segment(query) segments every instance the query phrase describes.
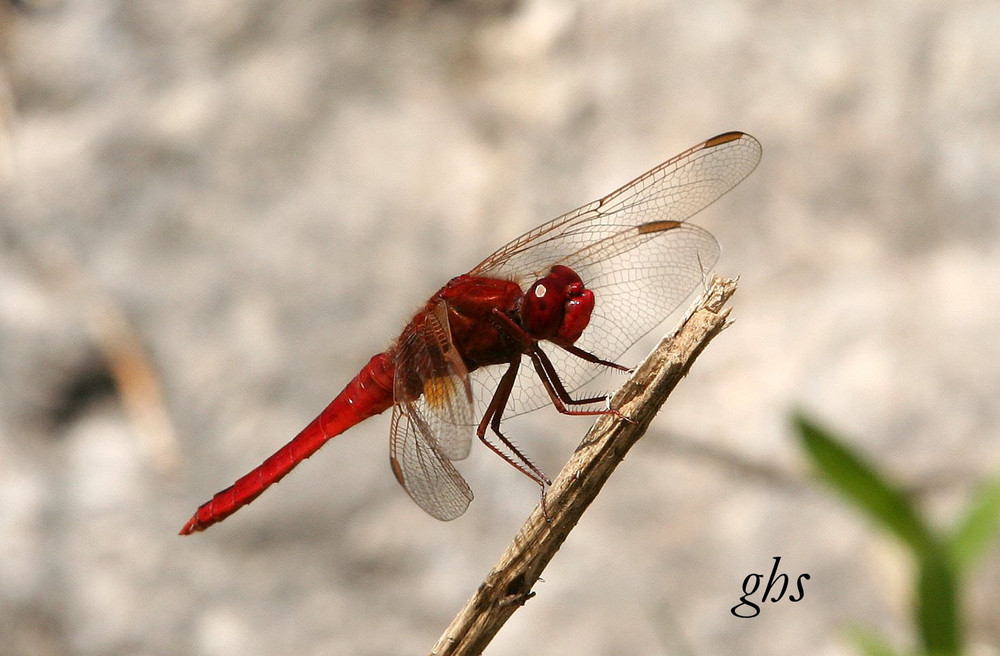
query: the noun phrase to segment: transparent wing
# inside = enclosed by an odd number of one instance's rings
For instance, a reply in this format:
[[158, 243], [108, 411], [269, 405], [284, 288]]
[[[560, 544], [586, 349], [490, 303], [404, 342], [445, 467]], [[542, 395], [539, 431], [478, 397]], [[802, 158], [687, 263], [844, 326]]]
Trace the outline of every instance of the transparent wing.
[[[576, 345], [602, 358], [613, 361], [667, 317], [704, 281], [719, 257], [719, 245], [708, 231], [683, 222], [725, 194], [754, 170], [761, 157], [760, 143], [748, 134], [733, 132], [714, 137], [685, 151], [610, 194], [539, 227], [510, 242], [473, 269], [471, 274], [513, 280], [525, 289], [557, 263], [572, 267], [597, 297], [589, 325]], [[568, 390], [577, 390], [600, 373], [601, 368], [569, 354], [549, 343], [542, 344]], [[549, 398], [528, 364], [523, 362], [507, 416], [531, 410], [547, 403]], [[486, 397], [503, 372], [503, 367], [488, 367], [473, 374], [478, 398]]]
[[715, 137], [693, 147], [663, 163], [608, 195], [540, 226], [505, 245], [474, 268], [470, 274], [514, 280], [525, 286], [546, 274], [549, 268], [575, 253], [622, 231], [655, 221], [684, 221], [714, 202], [751, 173], [760, 160], [761, 146], [755, 138], [744, 133], [730, 132]]
[[390, 435], [390, 460], [396, 478], [414, 501], [429, 514], [440, 520], [451, 520], [463, 514], [474, 496], [466, 482], [450, 461], [467, 457], [471, 444], [473, 416], [473, 399], [465, 364], [453, 346], [449, 325], [447, 303], [441, 301], [420, 315], [421, 320], [408, 326], [397, 345], [394, 382], [394, 409]]
[[447, 521], [457, 518], [465, 512], [474, 496], [466, 481], [439, 449], [428, 426], [422, 423], [419, 415], [411, 413], [407, 407], [398, 404], [394, 406], [390, 436], [390, 460], [396, 478], [412, 499], [426, 512], [437, 519]]
[[434, 307], [423, 313], [421, 322], [407, 327], [399, 341], [395, 361], [394, 400], [418, 427], [421, 435], [449, 460], [460, 460], [468, 456], [471, 445], [472, 431], [468, 428], [474, 421], [473, 397], [465, 364], [453, 344], [449, 325], [447, 304], [440, 300]]

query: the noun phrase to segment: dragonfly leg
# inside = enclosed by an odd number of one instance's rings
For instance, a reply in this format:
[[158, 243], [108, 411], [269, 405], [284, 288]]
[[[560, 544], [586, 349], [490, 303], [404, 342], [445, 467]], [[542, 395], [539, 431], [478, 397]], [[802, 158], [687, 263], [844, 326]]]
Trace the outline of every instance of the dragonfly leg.
[[[565, 388], [549, 358], [538, 345], [538, 341], [533, 338], [514, 322], [512, 318], [500, 311], [494, 310], [496, 327], [519, 344], [522, 350], [531, 357], [535, 369], [553, 404], [560, 413], [571, 415], [590, 415], [619, 414], [614, 410], [605, 409], [597, 410], [571, 410], [568, 406], [588, 405], [608, 401], [608, 396], [604, 395], [575, 400]], [[587, 351], [571, 345], [563, 348], [568, 352], [587, 361], [625, 371], [629, 369], [615, 363], [603, 360]]]
[[580, 399], [573, 399], [565, 388], [554, 367], [546, 354], [535, 344], [529, 352], [534, 367], [554, 406], [560, 413], [570, 415], [594, 415], [617, 414], [617, 412], [611, 409], [583, 410], [572, 409], [568, 406], [581, 405], [587, 405], [607, 401], [609, 397], [605, 395]]
[[621, 371], [631, 373], [633, 369], [611, 361], [604, 360], [589, 352], [574, 345], [560, 346], [564, 350], [584, 360]]
[[[477, 429], [477, 435], [482, 442], [508, 463], [539, 484], [544, 500], [544, 488], [552, 483], [540, 469], [531, 462], [500, 430], [501, 418], [513, 388], [520, 362], [520, 354], [518, 354], [502, 377]], [[486, 437], [487, 428], [491, 428], [493, 432], [510, 453], [508, 454]]]
[[[541, 509], [547, 523], [551, 522], [546, 503], [546, 487], [552, 483], [545, 474], [524, 455], [500, 430], [502, 415], [511, 394], [520, 363], [520, 353], [511, 363], [501, 379], [477, 430], [477, 435], [483, 443], [508, 463], [537, 483], [539, 487]], [[485, 436], [488, 425], [513, 456], [503, 451]]]
[[[550, 396], [554, 406], [559, 412], [569, 415], [614, 415], [628, 422], [633, 422], [630, 418], [622, 414], [618, 409], [612, 408], [596, 410], [575, 410], [565, 407], [569, 405], [583, 405], [609, 401], [609, 396], [600, 396], [583, 399], [573, 399], [565, 388], [554, 367], [546, 354], [536, 346], [532, 356], [532, 360], [538, 374]], [[622, 368], [613, 363], [607, 364]], [[588, 352], [580, 350], [583, 354]]]

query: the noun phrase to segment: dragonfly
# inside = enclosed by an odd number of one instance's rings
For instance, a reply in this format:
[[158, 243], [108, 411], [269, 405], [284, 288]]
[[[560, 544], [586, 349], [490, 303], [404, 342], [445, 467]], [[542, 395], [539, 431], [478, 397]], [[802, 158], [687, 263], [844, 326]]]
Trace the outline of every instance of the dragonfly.
[[613, 413], [607, 395], [573, 396], [604, 372], [629, 369], [615, 362], [635, 343], [661, 323], [704, 282], [720, 256], [718, 241], [707, 231], [686, 221], [728, 192], [754, 170], [761, 157], [761, 144], [743, 132], [726, 132], [689, 148], [611, 193], [536, 228], [509, 242], [467, 273], [452, 279], [426, 302], [387, 350], [375, 355], [315, 419], [264, 462], [198, 508], [179, 533], [185, 535], [204, 530], [246, 506], [330, 440], [364, 420], [392, 408], [389, 455], [392, 472], [407, 494], [428, 514], [445, 522], [464, 514], [474, 495], [454, 463], [468, 457], [474, 437], [541, 487], [542, 500], [550, 479], [502, 432], [501, 420], [551, 403], [561, 414], [594, 415]]

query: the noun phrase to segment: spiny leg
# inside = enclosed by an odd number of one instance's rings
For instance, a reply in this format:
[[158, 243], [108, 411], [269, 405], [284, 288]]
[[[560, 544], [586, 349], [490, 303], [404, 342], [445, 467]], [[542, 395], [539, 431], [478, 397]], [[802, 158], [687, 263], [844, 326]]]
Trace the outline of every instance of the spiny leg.
[[[500, 432], [500, 424], [503, 412], [511, 394], [520, 363], [520, 353], [511, 361], [507, 371], [503, 375], [478, 427], [477, 435], [482, 442], [509, 464], [527, 476], [539, 485], [541, 505], [544, 517], [549, 521], [549, 517], [546, 504], [545, 489], [551, 482], [540, 469], [536, 466], [511, 442]], [[502, 451], [485, 436], [488, 425], [500, 440], [520, 462]]]
[[606, 414], [607, 410], [573, 410], [566, 407], [572, 405], [587, 405], [607, 401], [607, 396], [603, 395], [581, 399], [572, 398], [563, 384], [547, 355], [535, 344], [529, 350], [529, 354], [538, 376], [549, 395], [554, 406], [560, 413], [572, 415], [593, 415]]
[[611, 361], [604, 360], [589, 352], [574, 345], [567, 346], [559, 346], [564, 350], [586, 361], [601, 365], [621, 371], [631, 373], [633, 369]]
[[[536, 466], [507, 438], [500, 431], [501, 418], [513, 388], [520, 362], [520, 353], [517, 358], [512, 361], [500, 381], [477, 429], [477, 435], [480, 440], [507, 462], [536, 482], [543, 486], [551, 483], [541, 470]], [[517, 459], [517, 461], [486, 438], [486, 427], [490, 427], [503, 444]]]
[[631, 423], [631, 419], [621, 413], [618, 409], [612, 408], [593, 410], [574, 410], [565, 406], [570, 405], [581, 405], [609, 401], [609, 396], [601, 396], [584, 399], [573, 399], [566, 390], [553, 366], [545, 353], [536, 344], [532, 353], [530, 354], [537, 373], [547, 391], [554, 406], [560, 413], [570, 415], [614, 415]]
[[[630, 422], [632, 421], [617, 409], [611, 408], [596, 410], [573, 410], [566, 407], [568, 405], [584, 405], [593, 403], [610, 401], [608, 396], [600, 396], [583, 399], [573, 399], [565, 388], [555, 368], [543, 350], [536, 343], [531, 355], [535, 369], [549, 394], [555, 408], [561, 413], [569, 415], [602, 415], [611, 414]], [[623, 369], [620, 365], [613, 365]], [[606, 363], [602, 359], [601, 364]]]
[[[572, 415], [588, 415], [619, 414], [613, 410], [583, 411], [571, 410], [566, 406], [575, 405], [586, 405], [607, 401], [608, 397], [604, 395], [582, 399], [574, 399], [565, 388], [557, 372], [546, 354], [540, 348], [537, 340], [530, 335], [509, 316], [498, 309], [493, 309], [494, 323], [498, 329], [520, 345], [521, 349], [531, 357], [535, 369], [553, 404], [560, 413]], [[588, 362], [624, 371], [632, 371], [616, 363], [604, 360], [578, 347], [572, 345], [559, 347]]]
[[[573, 410], [565, 407], [569, 405], [585, 405], [609, 400], [609, 396], [600, 396], [581, 399], [575, 399], [571, 397], [561, 380], [558, 373], [545, 352], [535, 343], [528, 352], [539, 377], [550, 396], [554, 406], [559, 412], [569, 415], [599, 415], [612, 414], [630, 422], [632, 421], [616, 409], [610, 408], [598, 410]], [[625, 367], [602, 360], [583, 350], [575, 348], [565, 350], [586, 360], [628, 371]]]

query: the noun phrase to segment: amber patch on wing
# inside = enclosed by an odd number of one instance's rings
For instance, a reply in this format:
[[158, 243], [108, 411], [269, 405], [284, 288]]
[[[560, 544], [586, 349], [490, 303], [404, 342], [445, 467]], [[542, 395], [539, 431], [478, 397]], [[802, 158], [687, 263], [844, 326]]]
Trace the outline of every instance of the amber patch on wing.
[[664, 220], [660, 221], [655, 221], [639, 225], [638, 230], [640, 234], [644, 234], [665, 231], [679, 227], [683, 224], [677, 221]]
[[445, 405], [456, 391], [453, 378], [449, 376], [441, 376], [425, 380], [424, 383], [423, 393], [426, 403], [432, 408], [438, 409]]
[[739, 139], [746, 135], [741, 132], [728, 132], [716, 136], [705, 142], [704, 147], [709, 148], [716, 147]]

